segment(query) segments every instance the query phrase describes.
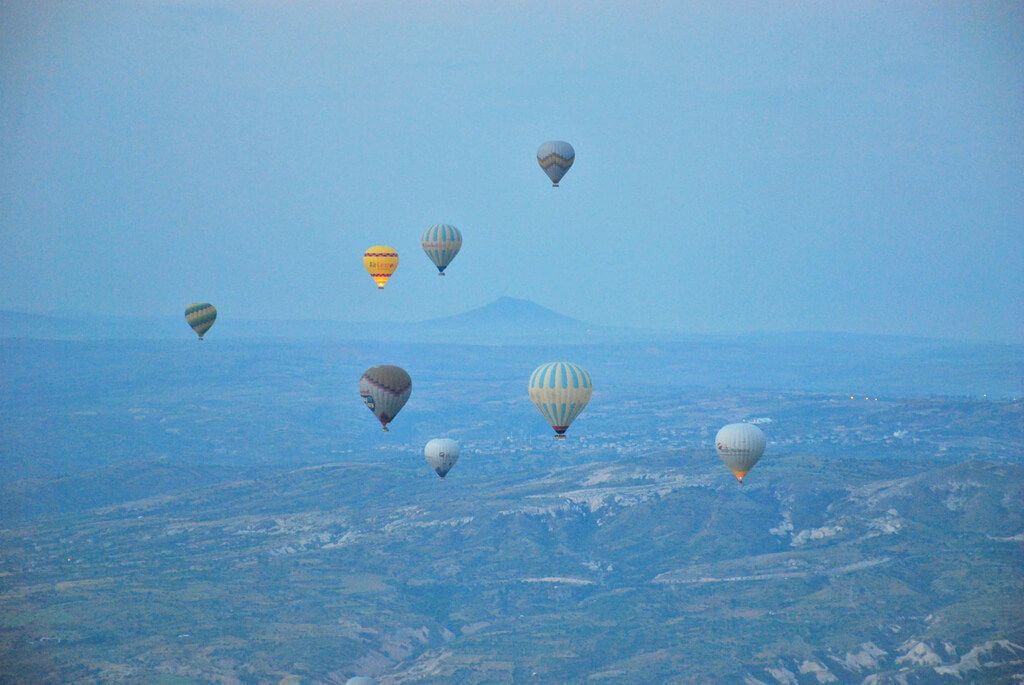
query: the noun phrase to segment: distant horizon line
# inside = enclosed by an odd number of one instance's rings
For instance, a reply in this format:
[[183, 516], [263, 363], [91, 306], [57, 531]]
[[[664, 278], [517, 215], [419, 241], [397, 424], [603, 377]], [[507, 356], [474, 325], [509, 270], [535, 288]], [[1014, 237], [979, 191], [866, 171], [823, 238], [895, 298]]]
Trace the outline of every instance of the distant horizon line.
[[[752, 329], [737, 331], [705, 330], [701, 331], [661, 328], [644, 328], [595, 323], [574, 318], [528, 299], [508, 296], [501, 296], [484, 304], [453, 314], [425, 319], [353, 320], [309, 317], [291, 318], [265, 317], [244, 317], [228, 319], [247, 324], [271, 323], [276, 324], [298, 323], [308, 324], [365, 325], [415, 325], [435, 323], [473, 313], [505, 300], [526, 303], [565, 320], [600, 331], [628, 333], [649, 333], [653, 335], [707, 338], [741, 338], [746, 337], [813, 336], [863, 337], [911, 341], [978, 344], [1024, 347], [1024, 340], [1004, 340], [984, 338], [964, 338], [917, 334], [873, 332], [829, 329]], [[173, 314], [123, 314], [103, 313], [97, 314], [73, 310], [44, 310], [19, 307], [0, 307], [0, 314], [33, 316], [61, 320], [90, 320], [157, 321], [169, 323], [178, 319]], [[279, 339], [286, 336], [271, 334], [264, 337]], [[6, 336], [0, 332], [0, 337], [11, 338], [32, 336]]]

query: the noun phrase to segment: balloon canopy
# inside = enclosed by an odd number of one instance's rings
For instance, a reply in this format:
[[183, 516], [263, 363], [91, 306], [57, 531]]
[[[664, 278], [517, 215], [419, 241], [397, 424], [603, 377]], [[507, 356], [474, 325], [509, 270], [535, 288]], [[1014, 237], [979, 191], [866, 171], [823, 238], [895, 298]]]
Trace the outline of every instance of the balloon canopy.
[[718, 431], [715, 441], [716, 449], [720, 458], [741, 484], [747, 474], [759, 460], [765, 451], [766, 439], [762, 430], [753, 424], [745, 423], [733, 423], [725, 426]]
[[215, 307], [208, 303], [193, 303], [186, 308], [185, 313], [185, 319], [188, 324], [195, 332], [201, 341], [206, 332], [213, 326], [217, 316], [217, 312]]
[[394, 248], [383, 245], [375, 245], [370, 247], [365, 251], [363, 261], [365, 268], [379, 289], [383, 289], [385, 285], [398, 268], [399, 256]]
[[462, 235], [457, 227], [446, 224], [435, 224], [426, 229], [422, 235], [421, 242], [423, 249], [428, 257], [438, 269], [439, 275], [443, 276], [445, 270], [460, 250], [462, 245]]
[[575, 418], [584, 410], [592, 395], [592, 386], [590, 374], [578, 365], [567, 362], [552, 362], [538, 366], [531, 375], [528, 385], [530, 399], [552, 427], [559, 438], [563, 436]]
[[571, 144], [564, 141], [549, 141], [542, 144], [537, 152], [537, 162], [551, 180], [553, 187], [558, 187], [560, 181], [574, 163], [575, 152]]
[[436, 438], [429, 441], [424, 448], [424, 455], [427, 462], [441, 478], [445, 477], [458, 460], [460, 451], [458, 442], [448, 438]]
[[395, 417], [410, 397], [412, 384], [411, 377], [404, 369], [393, 365], [381, 365], [366, 369], [359, 382], [359, 393], [365, 404], [378, 419], [384, 431], [388, 431], [388, 425]]

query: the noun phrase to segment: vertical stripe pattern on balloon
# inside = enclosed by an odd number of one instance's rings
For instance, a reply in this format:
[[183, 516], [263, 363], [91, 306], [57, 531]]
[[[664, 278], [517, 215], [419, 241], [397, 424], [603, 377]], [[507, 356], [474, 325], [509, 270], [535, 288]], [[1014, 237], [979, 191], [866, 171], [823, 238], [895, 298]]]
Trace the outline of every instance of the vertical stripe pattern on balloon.
[[368, 368], [359, 381], [359, 393], [365, 404], [378, 419], [384, 430], [406, 403], [411, 395], [411, 377], [404, 369], [391, 365], [382, 365]]
[[539, 411], [558, 434], [563, 434], [584, 409], [591, 398], [593, 390], [590, 375], [585, 369], [569, 362], [552, 362], [538, 366], [531, 375], [528, 385], [529, 396]]
[[435, 265], [441, 275], [461, 249], [462, 243], [462, 236], [460, 231], [454, 226], [446, 224], [435, 224], [426, 229], [421, 237], [421, 244], [428, 257]]

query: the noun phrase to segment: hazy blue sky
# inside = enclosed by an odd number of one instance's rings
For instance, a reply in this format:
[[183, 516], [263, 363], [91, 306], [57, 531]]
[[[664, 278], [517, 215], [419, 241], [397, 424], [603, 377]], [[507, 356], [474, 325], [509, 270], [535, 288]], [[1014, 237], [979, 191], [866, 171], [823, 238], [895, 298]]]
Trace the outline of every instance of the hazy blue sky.
[[[152, 2], [84, 3], [4, 2], [0, 11], [0, 308], [179, 315], [188, 302], [204, 298], [234, 317], [419, 319], [461, 311], [503, 295], [525, 297], [582, 319], [698, 331], [843, 330], [1023, 340], [1024, 330], [1024, 13], [1019, 3], [702, 3], [691, 6], [621, 2], [390, 3], [377, 1], [341, 4]], [[443, 280], [418, 247], [421, 230], [438, 221], [460, 226], [466, 245]], [[554, 137], [573, 142], [578, 160], [559, 189], [553, 189], [533, 158], [538, 144]], [[378, 293], [361, 266], [362, 249], [379, 241], [397, 247], [403, 264], [385, 292]]]

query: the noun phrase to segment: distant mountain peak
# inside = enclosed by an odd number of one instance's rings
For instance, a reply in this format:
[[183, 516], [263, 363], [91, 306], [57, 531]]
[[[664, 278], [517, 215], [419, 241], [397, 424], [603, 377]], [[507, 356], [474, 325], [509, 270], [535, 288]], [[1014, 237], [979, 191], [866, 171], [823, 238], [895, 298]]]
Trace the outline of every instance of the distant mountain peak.
[[457, 315], [425, 321], [426, 324], [474, 324], [484, 326], [503, 326], [536, 325], [586, 327], [584, 322], [554, 311], [530, 300], [503, 296], [482, 306]]

